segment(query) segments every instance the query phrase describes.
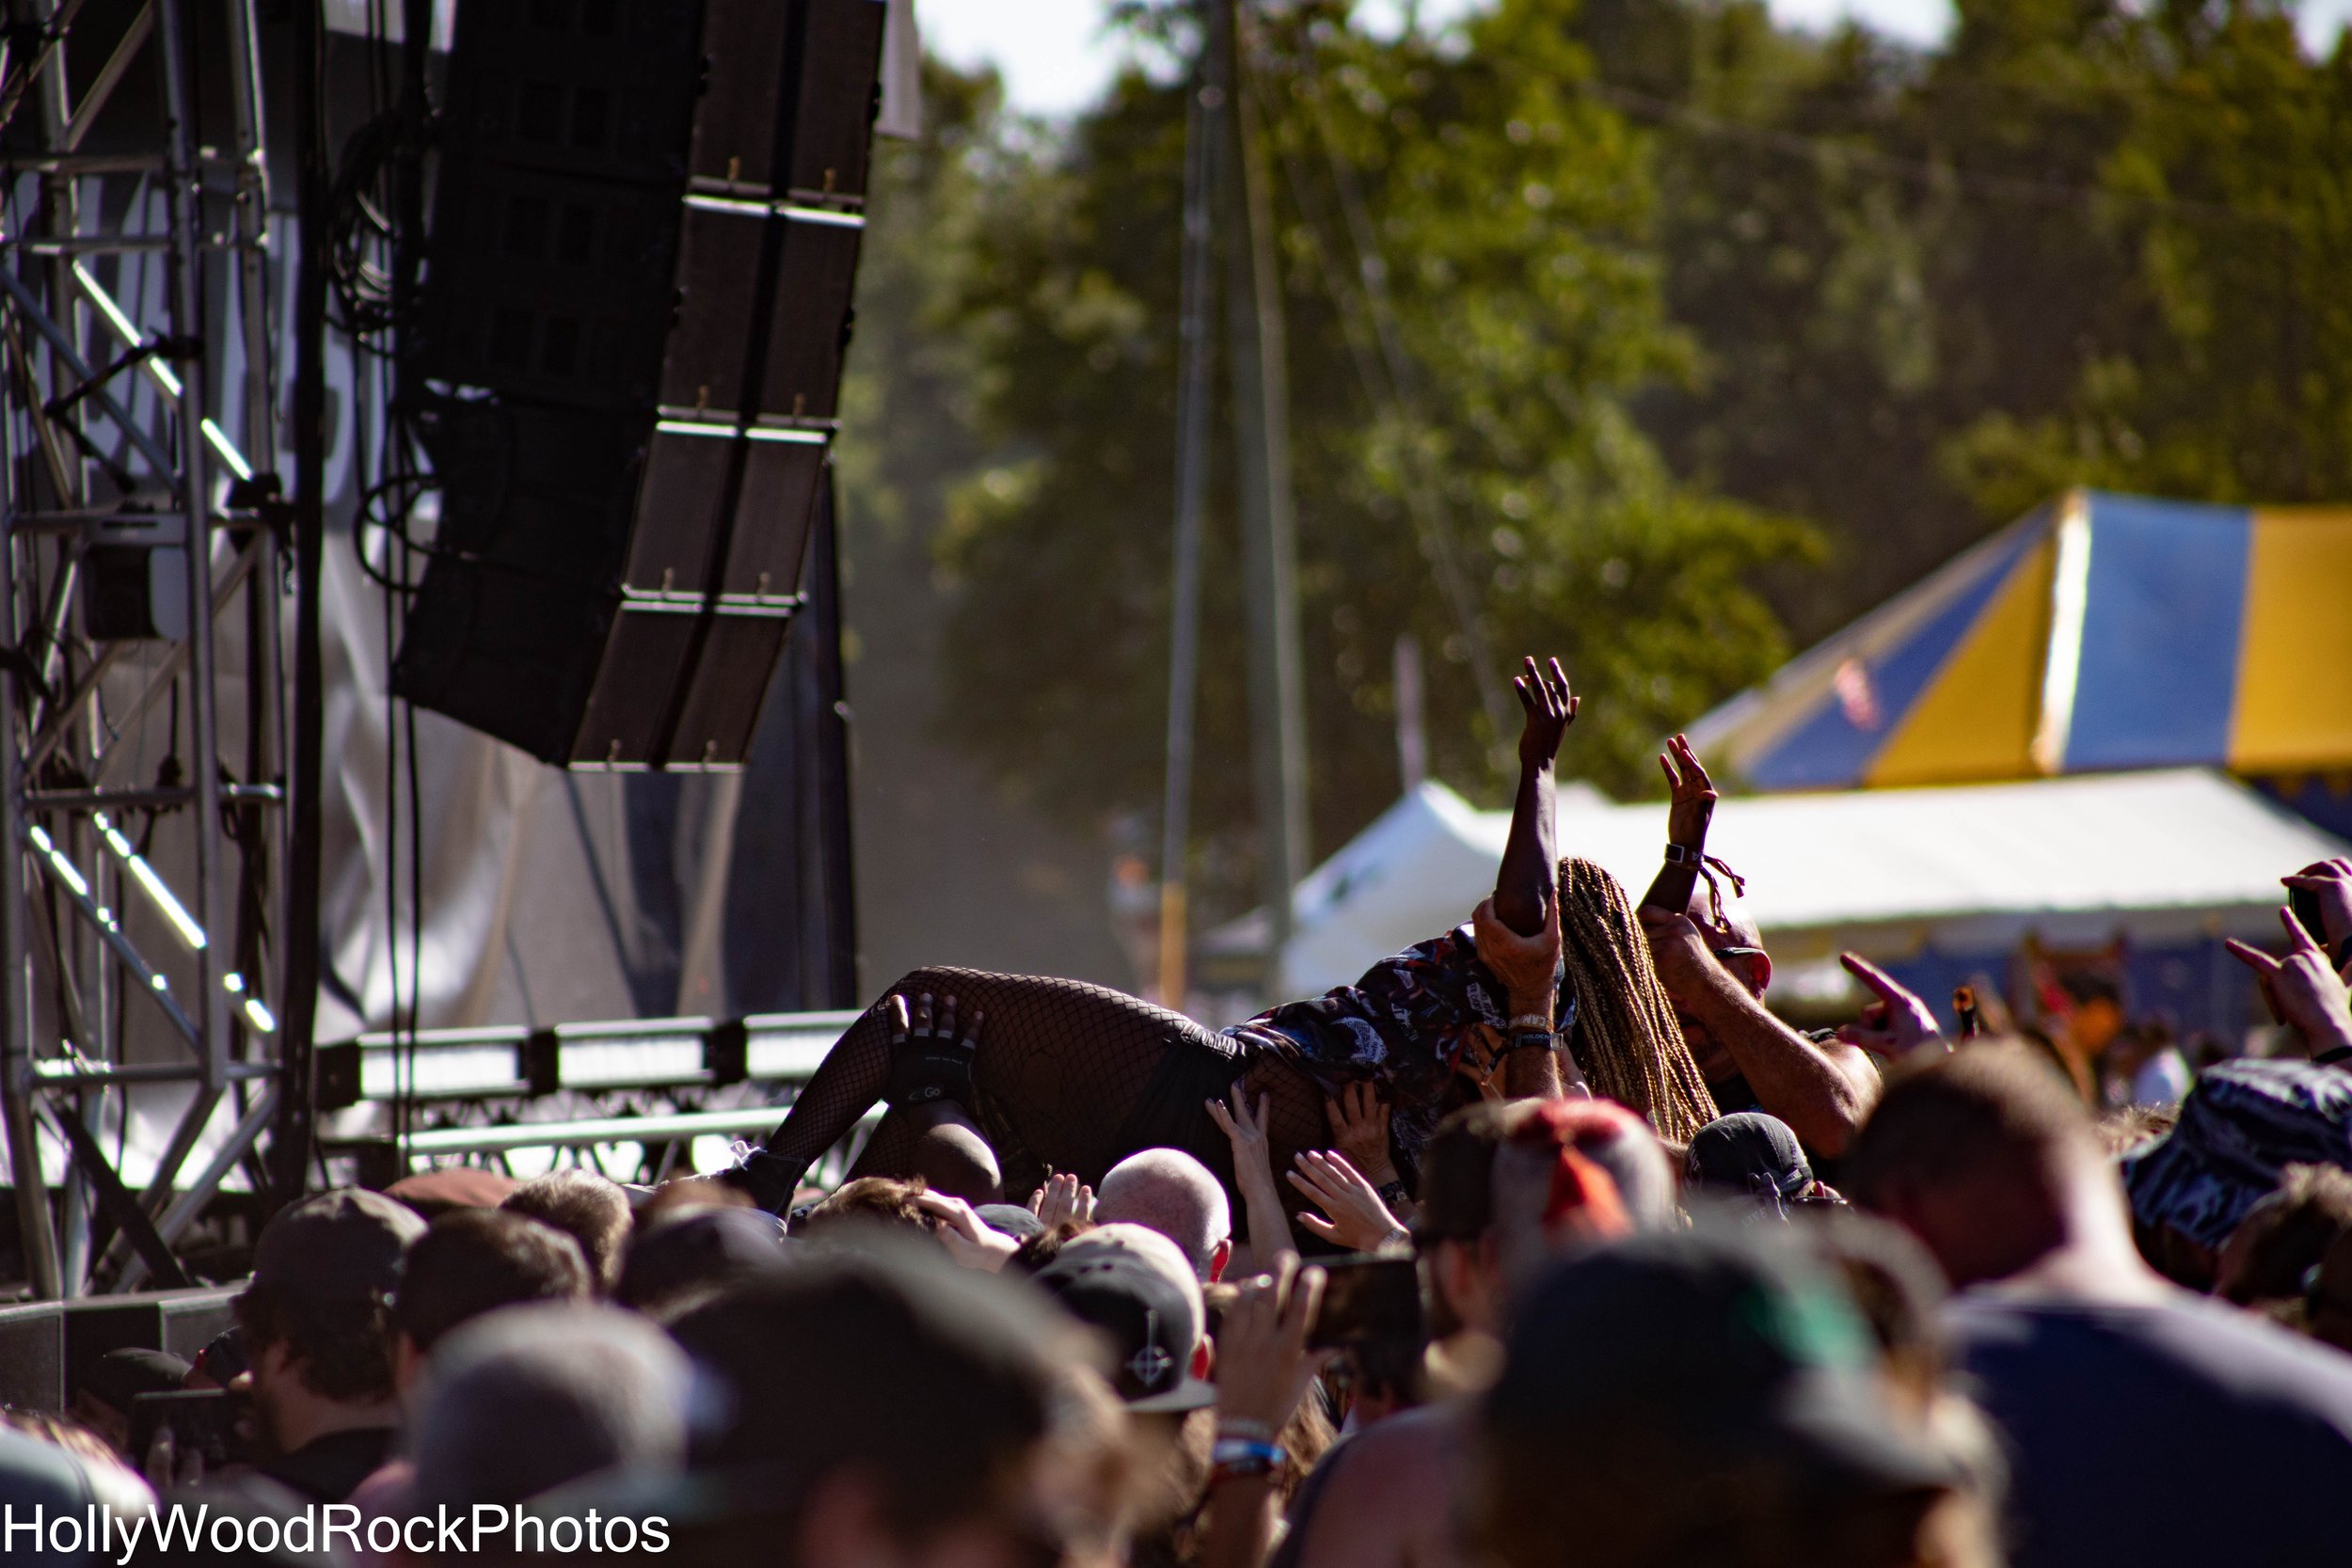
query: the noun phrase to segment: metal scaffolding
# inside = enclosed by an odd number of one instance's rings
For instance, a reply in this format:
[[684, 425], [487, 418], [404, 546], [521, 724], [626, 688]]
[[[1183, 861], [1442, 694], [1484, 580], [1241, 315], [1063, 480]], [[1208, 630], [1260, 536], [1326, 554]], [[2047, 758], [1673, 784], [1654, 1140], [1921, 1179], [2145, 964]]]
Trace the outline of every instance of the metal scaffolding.
[[[146, 0], [119, 37], [93, 38], [82, 0], [12, 0], [0, 70], [0, 787], [11, 852], [0, 854], [0, 1068], [8, 1159], [26, 1276], [42, 1298], [185, 1280], [172, 1249], [233, 1170], [264, 1183], [253, 1150], [277, 1108], [283, 920], [285, 748], [278, 617], [285, 511], [278, 497], [269, 214], [256, 23], [251, 0]], [[128, 1190], [126, 1150], [137, 1150], [142, 1192]], [[134, 1123], [170, 1130], [140, 1151]], [[129, 81], [157, 84], [153, 97], [116, 91]]]

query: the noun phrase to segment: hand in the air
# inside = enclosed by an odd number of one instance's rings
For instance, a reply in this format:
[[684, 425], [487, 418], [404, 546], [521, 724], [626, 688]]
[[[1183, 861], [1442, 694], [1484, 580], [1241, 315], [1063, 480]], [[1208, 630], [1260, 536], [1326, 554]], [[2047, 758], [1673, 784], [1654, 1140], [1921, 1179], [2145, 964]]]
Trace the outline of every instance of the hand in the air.
[[1319, 1268], [1300, 1268], [1295, 1255], [1284, 1254], [1276, 1260], [1272, 1272], [1242, 1282], [1216, 1335], [1216, 1406], [1218, 1428], [1274, 1433], [1285, 1429], [1315, 1378], [1337, 1353], [1308, 1349], [1307, 1341], [1321, 1303], [1327, 1275]]
[[1298, 1212], [1298, 1223], [1323, 1239], [1355, 1252], [1371, 1252], [1391, 1242], [1409, 1242], [1409, 1233], [1381, 1200], [1374, 1184], [1339, 1151], [1300, 1153], [1295, 1157], [1295, 1169], [1287, 1174], [1290, 1183], [1324, 1212]]
[[1567, 678], [1557, 657], [1550, 659], [1547, 671], [1532, 656], [1524, 658], [1524, 673], [1514, 679], [1514, 688], [1523, 707], [1524, 721], [1518, 750], [1522, 768], [1547, 768], [1553, 763], [1566, 732], [1575, 720], [1581, 700], [1571, 693]]
[[1839, 1040], [1879, 1056], [1896, 1059], [1931, 1045], [1947, 1048], [1933, 1012], [1924, 1001], [1868, 960], [1851, 951], [1840, 953], [1840, 963], [1878, 998], [1864, 1007], [1858, 1022], [1841, 1026], [1836, 1033]]
[[1237, 1186], [1247, 1189], [1252, 1181], [1263, 1181], [1266, 1190], [1275, 1190], [1267, 1132], [1271, 1097], [1263, 1093], [1258, 1096], [1254, 1117], [1241, 1084], [1237, 1081], [1230, 1090], [1230, 1103], [1212, 1098], [1205, 1101], [1208, 1112], [1232, 1145]]
[[1369, 1081], [1347, 1085], [1337, 1098], [1326, 1098], [1327, 1115], [1335, 1146], [1377, 1186], [1398, 1179], [1390, 1152], [1389, 1132], [1391, 1108]]
[[1065, 1223], [1091, 1224], [1096, 1198], [1090, 1186], [1083, 1183], [1072, 1173], [1049, 1173], [1046, 1182], [1031, 1195], [1027, 1206], [1048, 1230]]
[[1670, 843], [1693, 847], [1703, 845], [1712, 809], [1719, 798], [1706, 770], [1685, 736], [1678, 734], [1672, 738], [1658, 759], [1670, 789], [1670, 804], [1667, 837]]
[[2324, 930], [2312, 934], [2320, 939], [2330, 955], [2341, 953], [2347, 939], [2352, 939], [2352, 858], [2337, 858], [2311, 864], [2296, 875], [2280, 879], [2289, 889], [2310, 892], [2317, 897]]
[[2345, 983], [2329, 963], [2327, 956], [2290, 911], [2279, 911], [2289, 939], [2289, 951], [2282, 960], [2233, 938], [2226, 943], [2232, 953], [2255, 972], [2257, 982], [2275, 1019], [2295, 1030], [2312, 1055], [2352, 1045], [2352, 1003]]

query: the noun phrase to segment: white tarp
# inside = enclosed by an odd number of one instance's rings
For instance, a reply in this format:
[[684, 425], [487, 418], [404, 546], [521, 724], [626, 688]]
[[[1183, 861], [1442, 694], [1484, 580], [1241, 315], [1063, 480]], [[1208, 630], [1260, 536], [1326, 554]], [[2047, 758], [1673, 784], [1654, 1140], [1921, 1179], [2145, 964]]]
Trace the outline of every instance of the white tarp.
[[[2219, 933], [2275, 938], [2281, 876], [2317, 859], [2348, 852], [2343, 843], [2223, 774], [2200, 768], [1988, 785], [1725, 799], [1714, 816], [1708, 847], [1748, 879], [1746, 906], [1785, 962], [1822, 958], [1841, 945], [1896, 958], [1931, 945], [1946, 953], [2004, 952], [2031, 931], [2058, 945], [2087, 945], [2122, 934], [2141, 944], [2183, 942]], [[1476, 810], [1442, 784], [1422, 784], [1301, 882], [1295, 905], [1295, 934], [1283, 957], [1280, 995], [1308, 995], [1354, 979], [1373, 961], [1458, 922], [1491, 890], [1509, 814]], [[1598, 860], [1638, 896], [1660, 863], [1666, 809], [1661, 801], [1621, 806], [1573, 787], [1563, 791], [1557, 820], [1560, 851]]]

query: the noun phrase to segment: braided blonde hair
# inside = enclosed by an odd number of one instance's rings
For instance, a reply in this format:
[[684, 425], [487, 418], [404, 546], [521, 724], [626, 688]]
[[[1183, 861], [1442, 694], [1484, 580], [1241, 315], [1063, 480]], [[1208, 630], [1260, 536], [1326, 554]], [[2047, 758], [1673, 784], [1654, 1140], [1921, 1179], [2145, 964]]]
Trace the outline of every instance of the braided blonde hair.
[[1588, 860], [1570, 858], [1560, 861], [1558, 885], [1565, 971], [1577, 1001], [1577, 1025], [1584, 1045], [1582, 1066], [1595, 1094], [1616, 1101], [1645, 1117], [1661, 1138], [1683, 1144], [1717, 1115], [1714, 1101], [1693, 1059], [1651, 960], [1647, 942], [1624, 888], [1606, 869]]

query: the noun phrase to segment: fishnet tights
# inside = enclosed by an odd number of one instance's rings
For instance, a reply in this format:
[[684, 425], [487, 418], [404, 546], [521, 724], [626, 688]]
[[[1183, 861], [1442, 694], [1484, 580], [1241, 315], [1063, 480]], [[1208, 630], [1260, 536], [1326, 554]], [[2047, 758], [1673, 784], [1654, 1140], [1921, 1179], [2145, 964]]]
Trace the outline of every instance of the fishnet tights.
[[[766, 1147], [801, 1173], [850, 1132], [887, 1088], [892, 1056], [890, 998], [954, 997], [959, 1019], [986, 1014], [974, 1058], [973, 1120], [997, 1155], [1008, 1199], [1021, 1202], [1051, 1167], [1092, 1182], [1133, 1149], [1120, 1147], [1120, 1133], [1146, 1096], [1165, 1054], [1185, 1041], [1228, 1054], [1232, 1044], [1187, 1018], [1107, 988], [1059, 978], [998, 974], [964, 969], [924, 968], [901, 976], [844, 1033], [794, 1101]], [[1269, 1101], [1269, 1138], [1279, 1174], [1295, 1152], [1327, 1146], [1322, 1088], [1296, 1065], [1268, 1052], [1249, 1061], [1242, 1081], [1253, 1105], [1262, 1092]], [[905, 1174], [914, 1131], [908, 1118], [890, 1114], [858, 1163], [858, 1175]], [[1224, 1139], [1203, 1115], [1184, 1148], [1231, 1182], [1231, 1154]]]

